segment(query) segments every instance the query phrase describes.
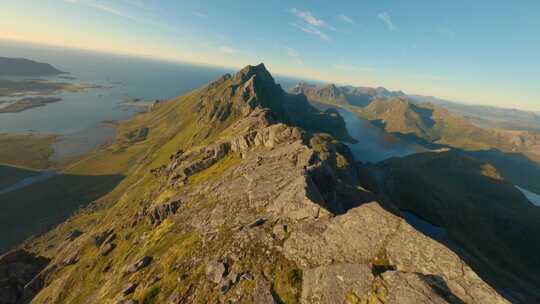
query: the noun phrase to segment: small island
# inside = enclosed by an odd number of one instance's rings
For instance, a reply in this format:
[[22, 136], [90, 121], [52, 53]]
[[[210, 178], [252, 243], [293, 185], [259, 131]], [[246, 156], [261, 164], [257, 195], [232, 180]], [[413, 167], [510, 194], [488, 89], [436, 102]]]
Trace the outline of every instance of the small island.
[[59, 82], [37, 79], [19, 80], [21, 81], [14, 80], [0, 79], [0, 97], [13, 97], [27, 95], [53, 95], [65, 92], [79, 92], [88, 89], [103, 88], [103, 86], [88, 84], [77, 84], [65, 82]]
[[47, 63], [43, 63], [23, 58], [14, 58], [0, 57], [0, 76], [44, 76], [64, 74], [66, 73], [57, 69], [51, 65]]
[[[63, 99], [56, 97], [28, 97], [16, 101], [5, 106], [0, 108], [0, 113], [16, 113], [24, 111], [32, 108], [44, 106], [47, 104], [57, 102]], [[0, 104], [7, 103], [4, 101], [0, 101]]]

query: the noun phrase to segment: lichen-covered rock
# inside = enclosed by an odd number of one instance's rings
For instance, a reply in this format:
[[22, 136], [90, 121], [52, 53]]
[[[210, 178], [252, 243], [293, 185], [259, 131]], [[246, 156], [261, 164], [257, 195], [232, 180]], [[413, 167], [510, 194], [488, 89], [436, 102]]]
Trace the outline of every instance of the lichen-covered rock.
[[138, 286], [138, 284], [136, 283], [128, 283], [124, 288], [122, 291], [123, 296], [128, 295], [134, 292]]
[[93, 235], [92, 236], [93, 239], [96, 246], [101, 246], [110, 236], [114, 234], [114, 230], [112, 229], [107, 229], [105, 230], [100, 232]]
[[335, 265], [321, 266], [303, 271], [302, 303], [329, 303], [343, 303], [348, 293], [353, 293], [357, 295], [367, 294], [371, 290], [372, 286], [373, 276], [371, 272], [371, 268], [365, 264], [333, 264]]
[[125, 272], [128, 273], [134, 273], [148, 266], [152, 261], [152, 257], [148, 256], [144, 256], [144, 257], [138, 260], [134, 263], [128, 267], [126, 268]]
[[159, 225], [163, 221], [170, 216], [175, 214], [181, 205], [181, 201], [178, 199], [173, 199], [165, 203], [152, 205], [146, 213], [149, 220], [150, 224], [155, 225]]
[[67, 240], [72, 241], [74, 240], [83, 234], [83, 232], [77, 229], [73, 229], [75, 230], [70, 231], [66, 237]]
[[215, 260], [207, 262], [206, 270], [205, 270], [207, 278], [212, 282], [219, 285], [226, 274], [227, 268], [227, 264]]
[[[435, 276], [425, 275], [417, 273], [410, 273], [395, 271], [388, 271], [383, 274], [384, 283], [386, 284], [386, 290], [385, 303], [392, 304], [449, 304], [461, 304], [465, 302], [456, 296], [452, 292], [447, 286], [445, 281]], [[466, 302], [467, 303], [492, 303], [488, 301], [484, 302]]]
[[[310, 271], [316, 269], [319, 277], [323, 278], [334, 275], [332, 266], [343, 265], [343, 263], [369, 265], [375, 270], [377, 265], [383, 271], [382, 277], [390, 295], [394, 296], [398, 304], [400, 297], [395, 294], [417, 293], [424, 294], [418, 298], [419, 304], [428, 299], [438, 298], [442, 301], [448, 297], [457, 303], [509, 303], [473, 272], [467, 264], [448, 248], [418, 232], [400, 217], [384, 209], [377, 203], [371, 203], [349, 210], [346, 214], [323, 220], [311, 221], [296, 227], [284, 244], [284, 255], [309, 269], [305, 271], [309, 278]], [[303, 288], [313, 294], [325, 294], [326, 283], [313, 284], [311, 280], [304, 280]], [[386, 269], [394, 269], [401, 273], [415, 273], [418, 277], [396, 274], [387, 274]], [[397, 283], [395, 291], [393, 285], [386, 282], [386, 278], [391, 278]], [[326, 298], [316, 303], [337, 303]], [[444, 289], [447, 295], [441, 298], [440, 294]], [[380, 262], [388, 264], [387, 268], [381, 267]], [[308, 299], [303, 303], [314, 303]], [[361, 295], [355, 292], [360, 300]]]

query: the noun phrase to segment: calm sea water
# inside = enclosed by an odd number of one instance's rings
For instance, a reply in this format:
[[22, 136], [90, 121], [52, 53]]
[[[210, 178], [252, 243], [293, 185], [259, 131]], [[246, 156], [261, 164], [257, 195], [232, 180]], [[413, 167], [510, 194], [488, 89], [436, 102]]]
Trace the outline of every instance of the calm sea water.
[[[94, 84], [106, 87], [98, 89], [90, 89], [83, 92], [58, 94], [64, 100], [18, 113], [0, 113], [0, 133], [42, 133], [62, 135], [62, 139], [55, 147], [55, 159], [86, 152], [114, 136], [114, 130], [102, 124], [103, 121], [128, 119], [137, 112], [137, 108], [125, 104], [125, 99], [136, 98], [145, 100], [168, 99], [181, 95], [206, 84], [226, 73], [234, 71], [221, 68], [168, 62], [139, 58], [112, 55], [86, 51], [11, 42], [0, 40], [0, 56], [11, 57], [22, 57], [51, 64], [62, 71], [69, 72], [69, 76], [77, 79], [73, 80], [56, 77], [47, 77], [46, 79], [67, 82]], [[285, 89], [301, 80], [279, 76], [275, 78]]]

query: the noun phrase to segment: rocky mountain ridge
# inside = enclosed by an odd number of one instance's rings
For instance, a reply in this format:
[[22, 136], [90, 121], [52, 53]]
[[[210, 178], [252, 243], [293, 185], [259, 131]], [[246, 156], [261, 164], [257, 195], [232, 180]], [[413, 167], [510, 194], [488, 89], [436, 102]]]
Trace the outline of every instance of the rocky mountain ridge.
[[[340, 116], [334, 111], [321, 112], [310, 106], [305, 97], [286, 94], [277, 86], [264, 66], [247, 66], [235, 75], [226, 75], [207, 86], [176, 100], [164, 102], [126, 126], [126, 132], [142, 123], [149, 129], [148, 137], [134, 145], [149, 149], [137, 162], [132, 161], [128, 177], [111, 194], [39, 238], [28, 241], [19, 250], [20, 254], [9, 253], [0, 258], [0, 269], [10, 269], [16, 262], [18, 269], [28, 269], [27, 273], [0, 282], [0, 290], [7, 295], [3, 303], [127, 303], [509, 303], [472, 270], [462, 258], [447, 247], [416, 230], [404, 220], [398, 208], [362, 186], [362, 173], [343, 140], [350, 140]], [[130, 143], [121, 142], [114, 154], [129, 153]], [[12, 260], [14, 255], [26, 258]]]

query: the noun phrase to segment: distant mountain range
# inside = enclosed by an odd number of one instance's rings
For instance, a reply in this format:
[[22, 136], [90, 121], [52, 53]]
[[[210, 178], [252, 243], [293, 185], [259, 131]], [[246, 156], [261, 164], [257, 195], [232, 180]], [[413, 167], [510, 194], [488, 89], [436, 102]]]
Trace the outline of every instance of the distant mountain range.
[[[330, 100], [321, 98], [328, 90], [328, 86], [316, 87], [301, 85], [295, 87], [294, 92], [307, 92], [309, 101], [341, 106], [368, 120], [385, 131], [408, 142], [414, 143], [432, 149], [452, 148], [465, 150], [476, 159], [494, 164], [505, 177], [513, 183], [535, 192], [540, 192], [540, 174], [538, 169], [540, 162], [540, 132], [536, 132], [532, 125], [537, 115], [531, 112], [515, 110], [507, 110], [491, 107], [461, 105], [428, 97], [404, 96], [380, 97], [376, 95], [369, 95], [369, 104], [365, 106], [354, 106], [350, 99]], [[491, 124], [497, 124], [497, 128], [482, 127], [475, 123], [469, 116], [461, 115], [458, 110], [471, 113], [476, 110], [478, 114], [487, 117], [496, 115], [501, 119], [496, 123], [494, 119]], [[510, 125], [515, 126], [521, 123], [522, 128], [516, 130], [502, 127]], [[508, 118], [502, 117], [505, 112], [510, 113]], [[485, 114], [480, 110], [484, 108], [488, 111]], [[527, 116], [531, 125], [525, 123]], [[436, 102], [423, 102], [429, 99]], [[342, 90], [338, 86], [335, 91]], [[351, 92], [349, 88], [343, 91]], [[505, 124], [500, 123], [504, 119]]]
[[290, 93], [297, 94], [302, 93], [308, 97], [312, 101], [342, 105], [365, 106], [369, 104], [374, 97], [402, 97], [406, 95], [403, 92], [399, 91], [396, 92], [388, 90], [382, 87], [373, 88], [367, 87], [337, 86], [333, 84], [323, 85], [313, 85], [303, 82], [290, 89]]
[[42, 76], [63, 74], [63, 72], [57, 69], [51, 65], [47, 63], [43, 63], [23, 58], [14, 58], [0, 57], [0, 76]]
[[302, 93], [312, 101], [339, 105], [366, 106], [375, 98], [402, 97], [413, 103], [429, 103], [446, 108], [454, 114], [460, 115], [466, 118], [476, 126], [484, 128], [497, 128], [513, 130], [540, 130], [540, 112], [535, 112], [513, 109], [500, 108], [492, 106], [470, 105], [429, 96], [407, 94], [402, 91], [391, 91], [382, 87], [372, 88], [367, 87], [337, 86], [333, 84], [323, 85], [313, 85], [305, 83], [300, 83], [294, 87], [290, 91], [296, 94]]
[[540, 112], [525, 111], [523, 110], [480, 105], [469, 105], [429, 96], [415, 95], [406, 95], [413, 101], [423, 103], [427, 102], [442, 106], [455, 113], [464, 116], [476, 125], [488, 128], [497, 128], [521, 130], [540, 130]]

